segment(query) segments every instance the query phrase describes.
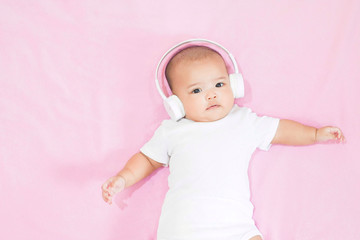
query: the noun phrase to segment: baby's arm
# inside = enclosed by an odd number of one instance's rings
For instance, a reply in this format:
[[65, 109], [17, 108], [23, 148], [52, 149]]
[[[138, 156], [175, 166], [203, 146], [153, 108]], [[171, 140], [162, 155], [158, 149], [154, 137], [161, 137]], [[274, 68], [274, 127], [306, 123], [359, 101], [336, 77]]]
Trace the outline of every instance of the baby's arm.
[[272, 139], [272, 144], [295, 145], [308, 145], [317, 143], [326, 142], [330, 140], [335, 140], [338, 142], [344, 142], [345, 140], [344, 136], [339, 128], [330, 126], [324, 127], [318, 129], [314, 127], [304, 125], [295, 121], [282, 119], [279, 124], [277, 131], [273, 140]]
[[102, 194], [104, 201], [110, 204], [112, 203], [112, 199], [114, 195], [121, 191], [126, 187], [128, 187], [136, 183], [151, 174], [155, 170], [164, 165], [155, 161], [149, 158], [140, 152], [134, 155], [127, 163], [123, 169], [116, 175], [108, 179], [102, 186]]

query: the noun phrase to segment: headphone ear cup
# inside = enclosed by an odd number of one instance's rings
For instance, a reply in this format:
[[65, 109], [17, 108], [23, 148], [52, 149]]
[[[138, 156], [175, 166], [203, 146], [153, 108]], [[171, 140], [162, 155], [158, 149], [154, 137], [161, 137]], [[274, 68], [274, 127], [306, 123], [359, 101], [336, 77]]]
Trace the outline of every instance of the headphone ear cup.
[[176, 95], [173, 95], [164, 100], [164, 105], [167, 112], [171, 118], [172, 120], [177, 121], [184, 117], [185, 115], [185, 111], [183, 105], [181, 101]]
[[243, 79], [242, 74], [238, 73], [234, 73], [229, 75], [230, 82], [230, 86], [231, 86], [233, 92], [234, 98], [240, 98], [244, 97], [244, 83]]

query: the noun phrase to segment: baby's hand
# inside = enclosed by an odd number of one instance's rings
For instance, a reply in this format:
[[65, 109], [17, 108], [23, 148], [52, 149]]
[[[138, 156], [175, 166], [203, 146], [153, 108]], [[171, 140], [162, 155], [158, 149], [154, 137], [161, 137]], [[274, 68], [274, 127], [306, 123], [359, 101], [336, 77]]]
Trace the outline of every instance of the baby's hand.
[[337, 141], [338, 143], [341, 142], [345, 142], [345, 138], [343, 134], [339, 128], [335, 127], [327, 126], [329, 127], [325, 127], [317, 129], [316, 136], [316, 142], [318, 143], [325, 142], [333, 140]]
[[122, 191], [125, 187], [125, 183], [126, 183], [124, 178], [120, 176], [114, 176], [110, 178], [102, 185], [102, 196], [105, 202], [109, 203], [107, 204], [112, 204], [112, 199], [114, 196], [116, 194]]

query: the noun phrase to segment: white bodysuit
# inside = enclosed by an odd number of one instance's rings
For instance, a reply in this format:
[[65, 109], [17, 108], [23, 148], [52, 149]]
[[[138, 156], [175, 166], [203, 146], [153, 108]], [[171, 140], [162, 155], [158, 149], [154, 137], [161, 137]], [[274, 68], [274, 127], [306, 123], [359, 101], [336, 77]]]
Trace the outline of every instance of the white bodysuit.
[[240, 108], [235, 104], [231, 111], [225, 118], [212, 122], [195, 122], [184, 118], [177, 122], [170, 120], [164, 120], [150, 141], [141, 148], [141, 152], [152, 159], [169, 166], [170, 172], [168, 180], [169, 190], [164, 201], [158, 229], [158, 240], [247, 240], [256, 235], [261, 235], [256, 227], [252, 218], [253, 212], [253, 206], [250, 200], [250, 193], [248, 175], [248, 165], [251, 157], [256, 148], [268, 150], [278, 127], [279, 119], [267, 117], [259, 117], [248, 108]]

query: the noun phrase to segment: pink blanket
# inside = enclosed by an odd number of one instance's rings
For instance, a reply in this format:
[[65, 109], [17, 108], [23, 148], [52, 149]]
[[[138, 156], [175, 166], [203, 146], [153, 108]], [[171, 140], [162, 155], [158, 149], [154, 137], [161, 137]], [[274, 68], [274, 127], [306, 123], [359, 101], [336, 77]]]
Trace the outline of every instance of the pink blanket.
[[112, 0], [72, 1], [27, 1], [1, 0], [0, 6], [0, 239], [105, 240], [156, 240], [156, 230], [162, 202], [167, 189], [168, 169], [162, 169], [118, 197], [112, 207], [102, 201], [100, 187], [107, 178], [116, 173], [135, 152], [149, 139], [160, 122], [167, 117], [154, 83], [154, 72], [161, 55], [170, 47], [183, 40], [196, 37], [207, 38], [221, 43], [235, 55], [246, 81], [246, 97], [236, 103], [252, 108], [258, 114], [290, 119], [315, 126], [336, 125], [342, 129], [347, 139], [347, 144], [332, 145], [326, 144], [303, 147], [273, 146], [269, 152], [256, 151], [249, 169], [255, 221], [266, 240], [317, 240], [360, 239], [359, 227], [360, 223], [360, 162], [358, 158], [360, 127], [360, 1], [319, 1], [204, 1], [181, 0], [169, 1]]

